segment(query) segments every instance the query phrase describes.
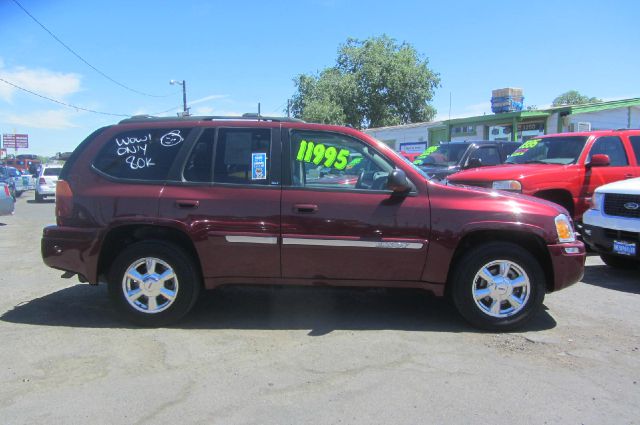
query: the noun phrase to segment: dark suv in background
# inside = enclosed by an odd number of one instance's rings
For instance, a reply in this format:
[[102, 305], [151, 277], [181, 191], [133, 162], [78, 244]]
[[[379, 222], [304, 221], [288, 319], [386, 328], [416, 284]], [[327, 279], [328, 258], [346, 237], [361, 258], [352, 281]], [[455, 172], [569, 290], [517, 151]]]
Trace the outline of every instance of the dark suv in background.
[[107, 281], [112, 300], [124, 316], [140, 325], [162, 325], [176, 321], [190, 311], [201, 289], [227, 284], [286, 284], [420, 288], [438, 295], [450, 294], [459, 312], [473, 325], [488, 329], [509, 329], [527, 322], [541, 306], [545, 293], [566, 287], [582, 278], [584, 263], [584, 245], [575, 239], [571, 221], [563, 208], [551, 203], [478, 189], [445, 186], [431, 180], [386, 145], [354, 129], [306, 123], [284, 118], [246, 117], [227, 118], [211, 117], [158, 118], [138, 117], [96, 131], [78, 146], [62, 169], [56, 188], [56, 225], [43, 229], [42, 254], [46, 264], [93, 284]]
[[502, 164], [510, 154], [516, 150], [520, 144], [519, 142], [495, 141], [479, 141], [455, 141], [434, 146], [428, 148], [412, 162], [421, 168], [429, 177], [440, 180], [452, 174], [465, 169]]

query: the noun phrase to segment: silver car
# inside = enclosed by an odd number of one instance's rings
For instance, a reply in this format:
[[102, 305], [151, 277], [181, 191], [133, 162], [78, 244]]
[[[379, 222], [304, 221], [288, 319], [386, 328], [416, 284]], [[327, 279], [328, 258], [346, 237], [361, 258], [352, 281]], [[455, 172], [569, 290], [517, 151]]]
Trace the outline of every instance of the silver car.
[[63, 167], [59, 165], [44, 165], [41, 169], [38, 175], [37, 184], [35, 188], [35, 202], [41, 202], [46, 196], [55, 196], [56, 184], [59, 175]]
[[13, 214], [14, 210], [15, 202], [10, 192], [9, 187], [6, 183], [0, 181], [0, 216], [5, 215], [9, 215]]

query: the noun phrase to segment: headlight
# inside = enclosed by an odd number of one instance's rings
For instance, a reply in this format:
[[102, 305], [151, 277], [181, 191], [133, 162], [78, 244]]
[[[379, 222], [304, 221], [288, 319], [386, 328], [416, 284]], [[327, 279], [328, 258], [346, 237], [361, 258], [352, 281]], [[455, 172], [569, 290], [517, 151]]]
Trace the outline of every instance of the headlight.
[[568, 242], [575, 242], [575, 236], [572, 224], [570, 219], [564, 214], [559, 214], [555, 219], [555, 224], [556, 230], [558, 237], [559, 242], [563, 243]]
[[604, 199], [604, 193], [599, 193], [597, 192], [593, 194], [591, 201], [591, 206], [590, 208], [594, 210], [601, 210], [603, 205]]
[[501, 181], [495, 181], [491, 184], [493, 189], [501, 190], [514, 191], [521, 192], [521, 184], [519, 181], [515, 180], [505, 180]]

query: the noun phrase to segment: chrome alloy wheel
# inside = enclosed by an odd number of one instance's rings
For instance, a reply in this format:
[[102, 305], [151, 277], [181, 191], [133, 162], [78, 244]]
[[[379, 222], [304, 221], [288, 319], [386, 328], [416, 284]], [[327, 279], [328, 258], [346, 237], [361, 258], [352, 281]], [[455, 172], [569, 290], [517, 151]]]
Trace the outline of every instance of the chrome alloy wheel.
[[472, 290], [475, 303], [482, 312], [492, 317], [503, 318], [511, 316], [522, 310], [527, 304], [531, 290], [531, 284], [529, 278], [523, 268], [511, 261], [505, 260], [497, 260], [484, 265], [474, 277]]
[[157, 258], [150, 257], [138, 259], [128, 267], [122, 281], [122, 289], [127, 302], [138, 311], [149, 314], [153, 314], [161, 312], [165, 310], [171, 306], [175, 300], [179, 289], [179, 285], [177, 277], [172, 267], [165, 262]]

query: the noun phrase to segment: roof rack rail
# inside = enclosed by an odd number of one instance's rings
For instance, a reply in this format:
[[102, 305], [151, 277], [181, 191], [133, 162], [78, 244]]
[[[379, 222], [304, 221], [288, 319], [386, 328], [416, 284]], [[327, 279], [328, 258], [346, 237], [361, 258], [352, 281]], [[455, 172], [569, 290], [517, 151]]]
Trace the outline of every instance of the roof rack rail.
[[204, 121], [227, 120], [231, 121], [240, 120], [268, 121], [273, 122], [293, 122], [304, 123], [305, 121], [296, 118], [264, 116], [253, 113], [246, 113], [240, 116], [189, 116], [167, 117], [157, 117], [149, 115], [138, 115], [127, 118], [120, 121], [119, 124], [147, 122], [180, 121]]

